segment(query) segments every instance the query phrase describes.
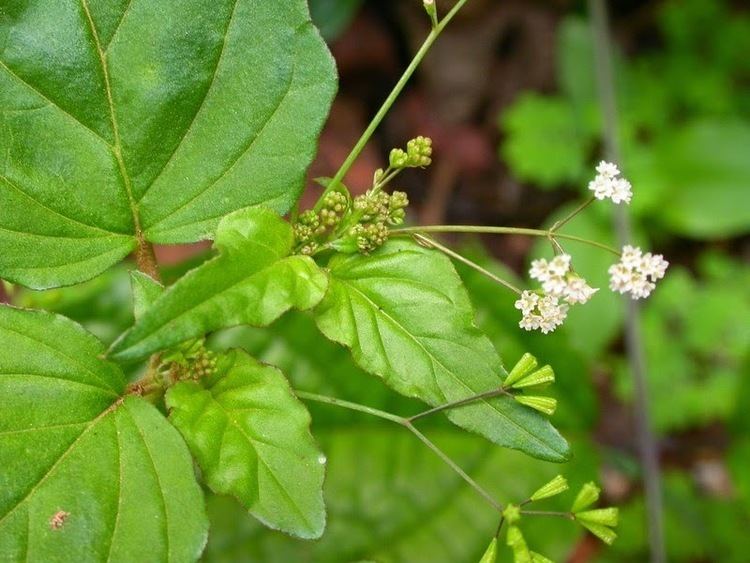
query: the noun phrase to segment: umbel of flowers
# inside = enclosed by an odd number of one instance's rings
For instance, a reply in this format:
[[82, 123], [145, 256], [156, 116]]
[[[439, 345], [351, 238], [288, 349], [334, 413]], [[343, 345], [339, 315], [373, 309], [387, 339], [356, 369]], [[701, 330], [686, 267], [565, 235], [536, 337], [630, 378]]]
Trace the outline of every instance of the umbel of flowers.
[[[529, 277], [541, 283], [541, 289], [523, 291], [514, 306], [523, 313], [519, 326], [527, 331], [538, 330], [546, 334], [553, 331], [565, 321], [570, 306], [586, 303], [599, 289], [590, 286], [585, 279], [575, 273], [572, 268], [570, 255], [561, 252], [551, 260], [540, 259], [532, 261]], [[656, 282], [664, 276], [669, 263], [662, 256], [644, 252], [639, 248], [626, 244], [620, 254], [620, 261], [609, 268], [610, 289], [621, 294], [628, 294], [635, 299], [647, 298], [655, 288]], [[624, 203], [629, 204], [632, 198], [631, 183], [620, 176], [620, 171], [615, 164], [602, 161], [596, 168], [597, 174], [588, 186], [594, 195], [579, 210], [595, 200], [609, 199], [616, 204]]]

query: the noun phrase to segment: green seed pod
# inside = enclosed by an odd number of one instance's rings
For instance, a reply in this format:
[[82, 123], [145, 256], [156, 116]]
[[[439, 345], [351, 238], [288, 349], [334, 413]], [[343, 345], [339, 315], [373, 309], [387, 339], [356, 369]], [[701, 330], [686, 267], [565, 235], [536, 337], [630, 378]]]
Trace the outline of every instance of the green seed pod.
[[510, 385], [514, 388], [545, 387], [554, 382], [555, 380], [555, 375], [553, 370], [550, 365], [546, 365], [532, 373], [522, 377], [523, 378]]
[[599, 499], [600, 489], [595, 483], [591, 482], [584, 484], [576, 497], [571, 508], [571, 512], [576, 513], [594, 504]]
[[578, 521], [583, 522], [588, 522], [606, 526], [614, 527], [618, 525], [619, 512], [617, 508], [613, 507], [609, 507], [610, 508], [595, 509], [579, 512], [575, 516]]
[[559, 475], [541, 487], [531, 495], [530, 500], [535, 501], [555, 496], [567, 490], [569, 487], [567, 480], [563, 476]]
[[523, 395], [514, 395], [515, 400], [518, 402], [545, 414], [549, 416], [553, 415], [556, 409], [557, 403], [556, 399], [550, 397]]
[[595, 535], [604, 542], [609, 545], [613, 543], [617, 536], [617, 534], [610, 528], [606, 526], [594, 523], [586, 522], [581, 522], [581, 524]]
[[513, 368], [504, 382], [504, 386], [508, 387], [536, 368], [538, 364], [536, 358], [532, 355], [526, 352], [518, 361]]

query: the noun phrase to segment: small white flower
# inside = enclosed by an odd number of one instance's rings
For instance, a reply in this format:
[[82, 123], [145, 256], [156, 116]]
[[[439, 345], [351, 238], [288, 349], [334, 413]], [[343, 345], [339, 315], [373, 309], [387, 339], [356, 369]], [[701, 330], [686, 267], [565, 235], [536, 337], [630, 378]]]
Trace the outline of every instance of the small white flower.
[[609, 267], [610, 287], [613, 291], [623, 294], [628, 293], [635, 299], [647, 298], [655, 288], [655, 282], [664, 277], [668, 264], [662, 255], [654, 255], [650, 253], [643, 254], [640, 248], [627, 245], [622, 248], [621, 261]]
[[566, 301], [570, 304], [584, 304], [589, 301], [592, 296], [598, 291], [598, 288], [593, 288], [589, 286], [585, 279], [578, 276], [571, 276], [568, 280], [568, 282], [564, 292]]
[[559, 303], [559, 297], [551, 295], [540, 296], [530, 291], [524, 291], [521, 296], [515, 303], [515, 307], [521, 310], [523, 314], [519, 326], [527, 331], [539, 329], [546, 334], [552, 331], [563, 323], [567, 315], [568, 305]]
[[521, 310], [523, 315], [526, 316], [530, 314], [537, 306], [539, 299], [539, 295], [535, 293], [528, 291], [524, 291], [520, 299], [515, 302], [515, 308]]
[[570, 269], [571, 260], [571, 256], [567, 254], [561, 254], [556, 256], [550, 261], [549, 266], [549, 270], [553, 275], [562, 276], [566, 275]]
[[619, 178], [620, 172], [618, 168], [615, 164], [601, 161], [596, 168], [597, 174], [593, 180], [589, 182], [588, 189], [594, 192], [594, 197], [599, 200], [610, 199], [616, 204], [623, 203], [629, 204], [632, 197], [632, 188], [630, 182], [623, 178]]
[[542, 282], [549, 279], [549, 266], [547, 260], [543, 259], [538, 259], [531, 262], [531, 267], [529, 271], [529, 274], [532, 279], [538, 280]]
[[600, 161], [596, 168], [597, 173], [601, 176], [612, 178], [620, 175], [620, 171], [616, 164], [604, 161]]

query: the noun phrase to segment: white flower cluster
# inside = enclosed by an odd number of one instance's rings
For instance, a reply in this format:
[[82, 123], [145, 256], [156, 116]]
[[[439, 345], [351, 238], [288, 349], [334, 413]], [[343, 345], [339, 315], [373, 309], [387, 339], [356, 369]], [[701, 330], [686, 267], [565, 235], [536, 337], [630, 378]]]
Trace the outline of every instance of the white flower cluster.
[[589, 181], [588, 189], [594, 192], [594, 197], [599, 200], [610, 199], [617, 204], [624, 202], [629, 205], [632, 197], [631, 185], [629, 181], [623, 178], [619, 177], [620, 172], [617, 166], [612, 163], [601, 161], [596, 168], [597, 174], [593, 181]]
[[522, 311], [522, 319], [518, 325], [527, 330], [539, 329], [545, 334], [552, 331], [564, 321], [567, 315], [569, 305], [586, 303], [598, 289], [590, 287], [585, 280], [570, 271], [571, 256], [567, 254], [561, 254], [549, 261], [543, 259], [533, 260], [530, 271], [530, 277], [539, 281], [542, 285], [543, 295], [525, 290], [520, 299], [515, 303], [515, 307]]
[[590, 287], [585, 280], [570, 271], [571, 256], [567, 254], [560, 254], [550, 261], [539, 259], [532, 262], [529, 274], [531, 278], [539, 281], [546, 294], [561, 298], [570, 304], [586, 303], [598, 289]]
[[521, 297], [515, 303], [515, 307], [522, 311], [522, 319], [518, 325], [528, 331], [535, 330], [540, 330], [545, 334], [555, 330], [556, 327], [561, 325], [567, 316], [568, 309], [568, 305], [560, 302], [559, 297], [551, 295], [543, 295], [530, 291], [523, 291]]
[[647, 298], [655, 287], [655, 282], [664, 277], [668, 264], [662, 255], [654, 255], [650, 252], [644, 254], [640, 248], [627, 245], [623, 247], [620, 262], [611, 266], [608, 271], [610, 276], [610, 289], [622, 294], [629, 293], [634, 299]]

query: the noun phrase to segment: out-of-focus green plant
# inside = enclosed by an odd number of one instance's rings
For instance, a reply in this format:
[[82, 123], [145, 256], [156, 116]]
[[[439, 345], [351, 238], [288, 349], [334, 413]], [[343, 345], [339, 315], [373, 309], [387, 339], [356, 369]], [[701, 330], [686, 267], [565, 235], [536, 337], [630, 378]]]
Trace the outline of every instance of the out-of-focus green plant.
[[[741, 234], [750, 231], [750, 164], [745, 147], [750, 146], [750, 105], [742, 87], [750, 73], [746, 57], [739, 55], [750, 51], [750, 17], [732, 12], [726, 2], [693, 0], [686, 2], [668, 2], [660, 8], [658, 23], [665, 44], [657, 52], [640, 54], [635, 60], [618, 59], [617, 72], [622, 129], [620, 138], [628, 176], [639, 188], [640, 200], [633, 203], [633, 213], [668, 232], [696, 238], [717, 238]], [[500, 151], [516, 177], [546, 189], [585, 185], [600, 129], [592, 64], [593, 50], [590, 29], [585, 21], [572, 17], [562, 23], [559, 30], [557, 72], [559, 93], [555, 95], [523, 94], [501, 117], [500, 123], [505, 135]]]

